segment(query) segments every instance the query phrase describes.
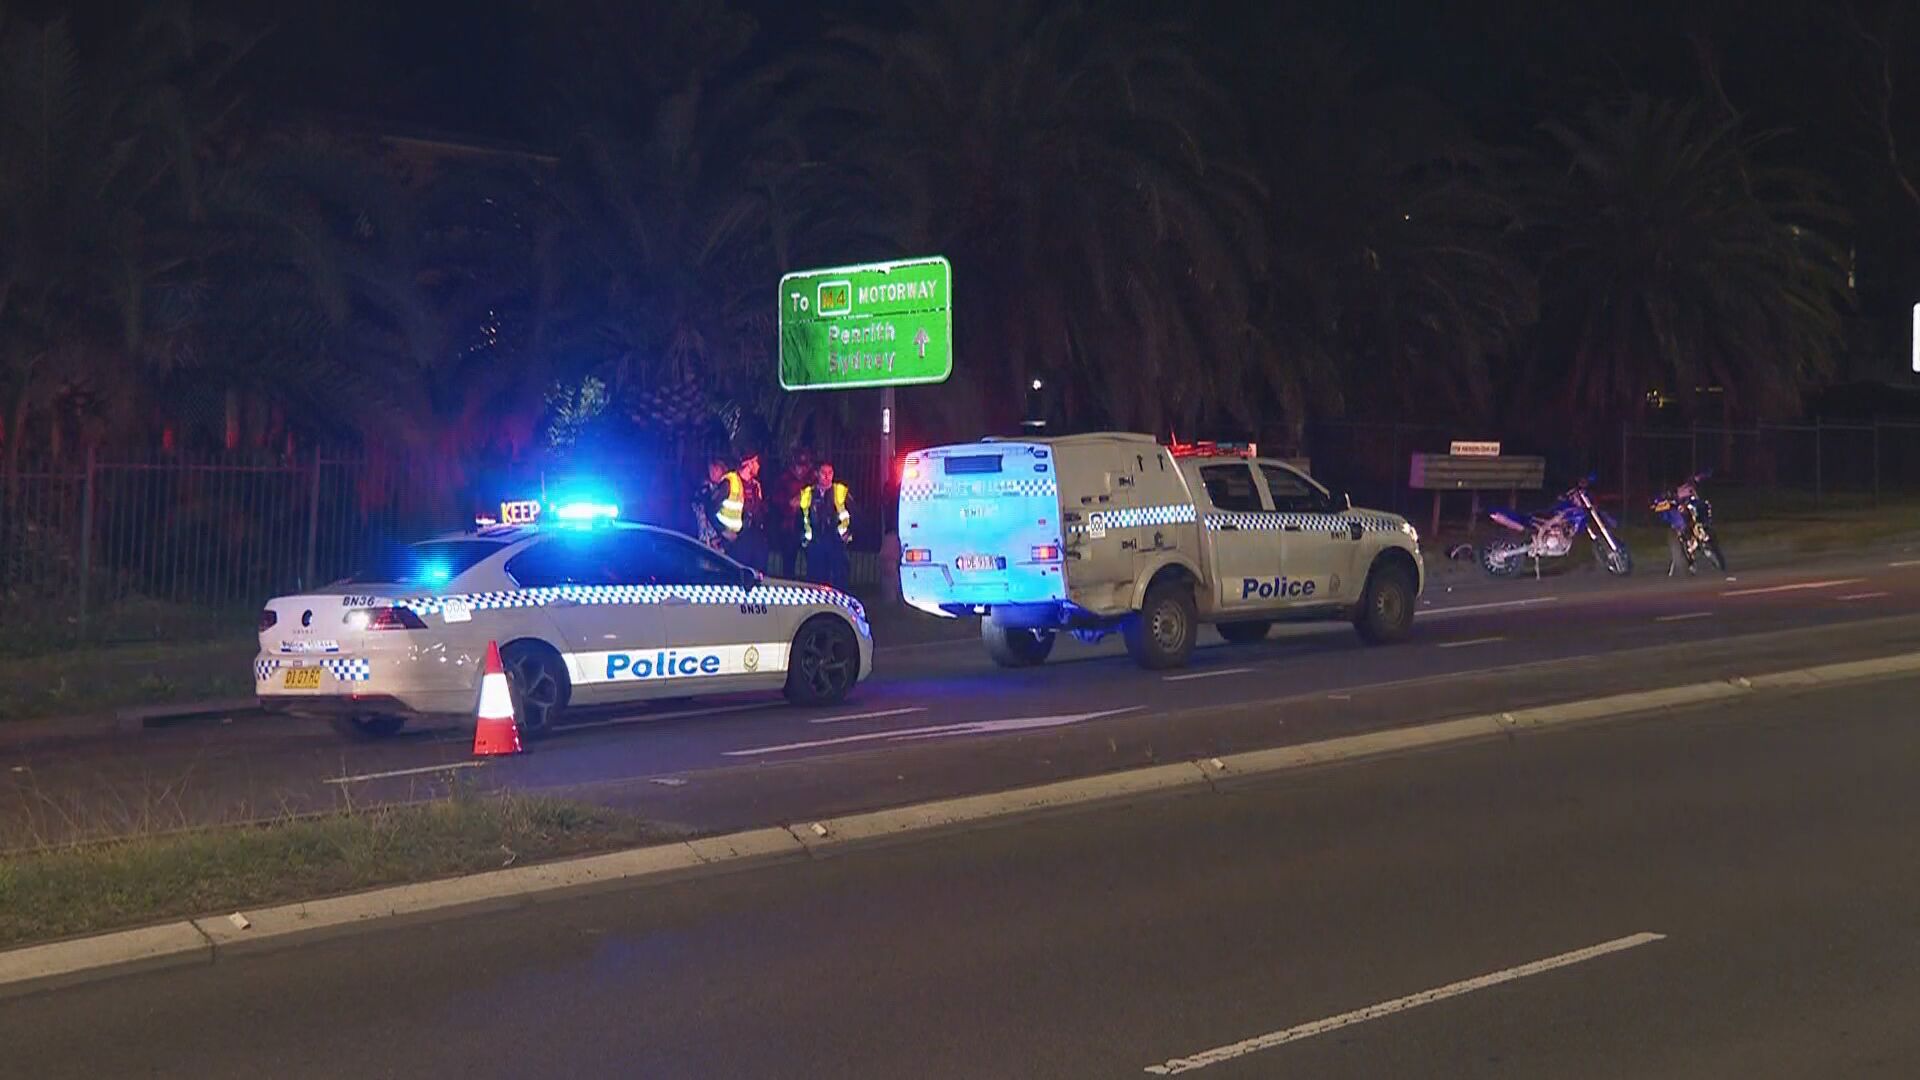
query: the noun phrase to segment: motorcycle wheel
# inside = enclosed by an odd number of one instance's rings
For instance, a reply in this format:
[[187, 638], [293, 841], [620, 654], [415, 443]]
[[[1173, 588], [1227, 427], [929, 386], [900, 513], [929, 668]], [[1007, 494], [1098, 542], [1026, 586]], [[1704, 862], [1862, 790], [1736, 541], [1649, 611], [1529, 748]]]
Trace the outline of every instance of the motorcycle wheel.
[[1717, 539], [1710, 530], [1702, 530], [1706, 533], [1701, 546], [1706, 555], [1724, 576], [1728, 571], [1727, 562], [1723, 552], [1718, 544]]
[[1632, 564], [1630, 551], [1624, 543], [1616, 541], [1614, 548], [1610, 550], [1603, 544], [1594, 544], [1595, 559], [1607, 573], [1617, 576], [1627, 576], [1631, 574]]
[[1524, 543], [1512, 541], [1496, 541], [1485, 545], [1480, 554], [1480, 562], [1487, 575], [1498, 578], [1516, 577], [1524, 569], [1526, 548]]

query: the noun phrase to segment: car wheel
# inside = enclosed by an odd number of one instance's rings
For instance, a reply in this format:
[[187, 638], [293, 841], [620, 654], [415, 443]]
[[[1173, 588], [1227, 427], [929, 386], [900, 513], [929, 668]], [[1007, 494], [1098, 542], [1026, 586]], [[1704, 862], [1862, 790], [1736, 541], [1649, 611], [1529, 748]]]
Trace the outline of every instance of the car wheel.
[[1054, 646], [1057, 636], [1055, 631], [1024, 628], [1003, 627], [990, 616], [981, 620], [981, 635], [988, 654], [997, 665], [1008, 668], [1018, 668], [1038, 665], [1045, 661]]
[[835, 704], [844, 699], [858, 681], [861, 661], [858, 643], [852, 630], [843, 620], [831, 615], [815, 616], [802, 626], [793, 643], [784, 693], [790, 702], [798, 705], [815, 706]]
[[537, 737], [552, 729], [559, 721], [570, 697], [570, 680], [561, 657], [543, 643], [532, 641], [513, 642], [502, 651], [502, 663], [507, 676], [517, 722], [523, 733], [530, 737]]
[[337, 731], [351, 738], [363, 740], [383, 739], [397, 734], [405, 725], [405, 719], [399, 716], [385, 715], [347, 716], [334, 718], [332, 722]]
[[1369, 644], [1385, 644], [1400, 641], [1408, 635], [1413, 621], [1417, 585], [1411, 572], [1404, 567], [1389, 564], [1376, 567], [1370, 575], [1354, 620], [1355, 627], [1361, 638]]
[[1197, 611], [1191, 588], [1184, 580], [1168, 580], [1149, 587], [1141, 610], [1128, 620], [1123, 631], [1129, 654], [1138, 666], [1150, 669], [1165, 669], [1185, 666], [1189, 659], [1197, 636]]
[[1262, 641], [1266, 638], [1272, 625], [1271, 621], [1264, 620], [1225, 622], [1216, 625], [1216, 629], [1224, 640], [1232, 643], [1243, 644]]

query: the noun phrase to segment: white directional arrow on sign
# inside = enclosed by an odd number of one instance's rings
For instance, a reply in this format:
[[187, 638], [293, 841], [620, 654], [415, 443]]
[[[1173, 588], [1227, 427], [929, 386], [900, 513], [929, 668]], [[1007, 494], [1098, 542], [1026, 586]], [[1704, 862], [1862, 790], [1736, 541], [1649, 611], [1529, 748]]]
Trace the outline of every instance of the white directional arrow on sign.
[[967, 735], [1003, 733], [1067, 726], [1101, 718], [1139, 711], [1143, 706], [1130, 707], [1072, 714], [991, 720], [888, 730], [839, 737], [725, 751], [723, 756], [740, 756], [784, 752], [871, 741], [940, 738]]
[[913, 340], [918, 350], [918, 354], [920, 358], [924, 358], [926, 354], [926, 349], [930, 339], [927, 330], [922, 326], [917, 332]]

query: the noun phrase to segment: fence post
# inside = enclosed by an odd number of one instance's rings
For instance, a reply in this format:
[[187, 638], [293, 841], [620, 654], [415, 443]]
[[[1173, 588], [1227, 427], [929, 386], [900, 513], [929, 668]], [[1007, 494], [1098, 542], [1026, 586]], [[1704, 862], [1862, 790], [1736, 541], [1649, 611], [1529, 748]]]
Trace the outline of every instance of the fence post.
[[88, 444], [85, 454], [85, 470], [83, 480], [80, 522], [78, 623], [80, 636], [84, 639], [88, 633], [90, 600], [91, 568], [96, 452], [93, 444]]
[[1816, 484], [1816, 507], [1823, 505], [1824, 494], [1823, 471], [1823, 441], [1822, 434], [1823, 418], [1816, 418], [1815, 432]]
[[307, 530], [303, 574], [299, 587], [303, 590], [311, 588], [317, 574], [317, 556], [318, 522], [321, 488], [321, 478], [322, 458], [320, 448], [316, 446], [313, 455], [312, 479], [310, 485]]

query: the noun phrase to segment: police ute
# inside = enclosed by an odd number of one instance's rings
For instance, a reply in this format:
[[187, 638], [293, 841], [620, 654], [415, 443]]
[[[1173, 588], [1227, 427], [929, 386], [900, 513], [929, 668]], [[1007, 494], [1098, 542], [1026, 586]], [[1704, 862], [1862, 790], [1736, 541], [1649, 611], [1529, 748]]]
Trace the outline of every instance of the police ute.
[[1137, 664], [1154, 669], [1185, 665], [1201, 624], [1212, 624], [1230, 642], [1262, 639], [1276, 620], [1349, 619], [1368, 643], [1394, 642], [1407, 635], [1425, 577], [1415, 529], [1398, 515], [1356, 508], [1285, 462], [1256, 456], [1254, 446], [1210, 443], [1168, 446], [1141, 434], [1101, 433], [1066, 437], [939, 446], [910, 453], [903, 462], [899, 505], [902, 595], [909, 604], [940, 616], [980, 615], [984, 645], [996, 663], [1012, 667], [1042, 663], [1063, 630], [1089, 641], [1118, 630]]
[[392, 735], [410, 718], [457, 718], [471, 724], [489, 641], [498, 643], [521, 726], [531, 735], [552, 727], [569, 707], [779, 688], [797, 705], [838, 703], [872, 667], [872, 641], [864, 610], [855, 598], [826, 587], [766, 578], [679, 533], [617, 520], [617, 506], [601, 503], [546, 504], [531, 500], [502, 504], [499, 517], [482, 518], [475, 529], [413, 544], [376, 559], [320, 592], [272, 599], [260, 613], [254, 686], [263, 707], [292, 714], [328, 717], [353, 735]]

